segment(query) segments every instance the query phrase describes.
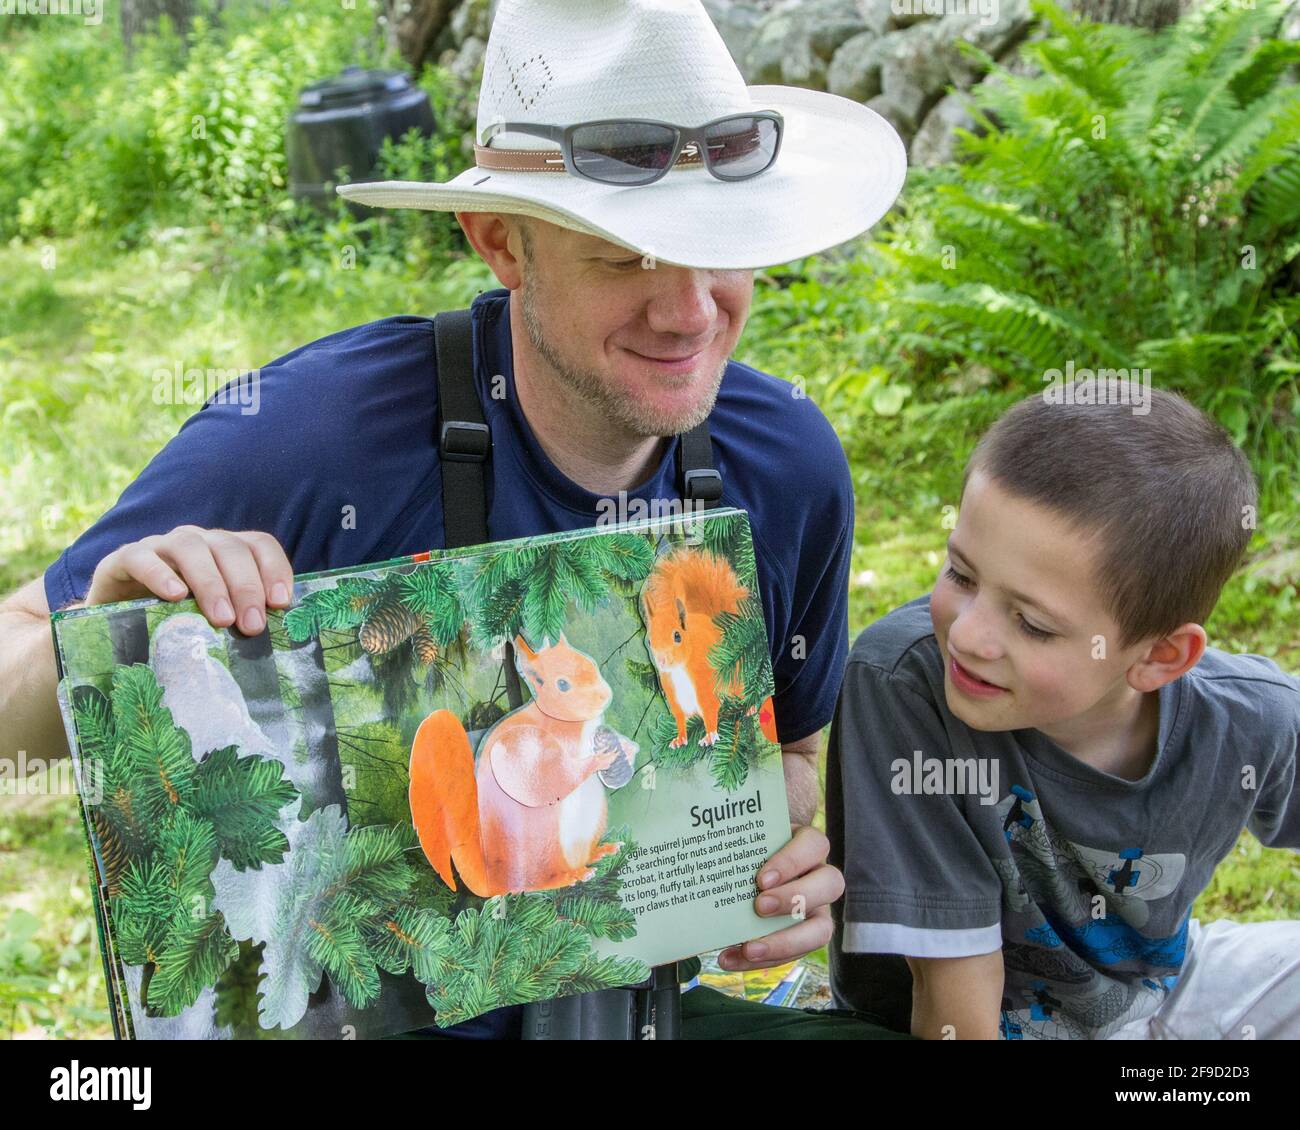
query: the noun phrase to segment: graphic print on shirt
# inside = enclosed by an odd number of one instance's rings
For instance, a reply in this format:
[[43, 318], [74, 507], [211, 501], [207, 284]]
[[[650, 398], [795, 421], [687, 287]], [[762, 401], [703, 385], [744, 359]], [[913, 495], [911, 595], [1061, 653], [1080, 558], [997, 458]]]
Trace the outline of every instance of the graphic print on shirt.
[[1175, 890], [1187, 863], [1181, 854], [1146, 855], [1140, 848], [1100, 849], [1077, 844], [1058, 835], [1047, 823], [1033, 790], [1014, 784], [996, 809], [1011, 856], [993, 861], [1003, 886], [1005, 995], [1000, 1031], [1008, 1039], [1086, 1038], [1111, 1032], [1128, 1020], [1154, 1012], [1176, 980], [1185, 954], [1189, 914], [1172, 936], [1152, 938], [1139, 932], [1150, 918], [1150, 903]]

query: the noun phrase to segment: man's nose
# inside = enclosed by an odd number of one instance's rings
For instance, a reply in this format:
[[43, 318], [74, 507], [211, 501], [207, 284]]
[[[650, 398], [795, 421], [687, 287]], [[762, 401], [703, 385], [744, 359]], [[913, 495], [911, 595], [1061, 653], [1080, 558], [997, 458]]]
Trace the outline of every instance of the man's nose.
[[717, 316], [717, 304], [713, 296], [714, 272], [662, 264], [657, 264], [647, 271], [653, 276], [653, 292], [647, 304], [647, 321], [653, 332], [688, 338], [702, 338], [712, 330]]

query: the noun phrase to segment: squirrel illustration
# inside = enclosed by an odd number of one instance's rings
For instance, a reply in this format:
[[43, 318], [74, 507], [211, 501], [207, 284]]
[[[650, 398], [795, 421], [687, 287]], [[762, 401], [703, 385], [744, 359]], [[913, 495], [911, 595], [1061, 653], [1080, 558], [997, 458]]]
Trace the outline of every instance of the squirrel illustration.
[[563, 887], [595, 876], [589, 864], [620, 849], [620, 843], [600, 844], [608, 820], [604, 783], [621, 785], [629, 778], [638, 746], [601, 722], [613, 694], [593, 658], [571, 647], [562, 632], [557, 642], [534, 651], [521, 636], [515, 636], [516, 668], [532, 689], [532, 700], [497, 720], [481, 740], [477, 765], [465, 728], [453, 713], [444, 709], [431, 713], [417, 729], [411, 754], [409, 795], [412, 820], [426, 858], [447, 885], [456, 890], [452, 861], [467, 887], [479, 897]]
[[[722, 612], [738, 613], [741, 600], [750, 595], [727, 560], [686, 545], [661, 556], [642, 590], [641, 601], [647, 628], [647, 644], [659, 675], [660, 686], [676, 723], [677, 733], [669, 748], [678, 748], [687, 742], [687, 719], [697, 715], [702, 718], [705, 733], [698, 744], [709, 747], [717, 742], [720, 705], [717, 675], [708, 655], [724, 634], [714, 619]], [[777, 742], [773, 705], [770, 695], [758, 709], [760, 729], [771, 742]], [[738, 669], [725, 674], [724, 693], [744, 697], [744, 686]]]

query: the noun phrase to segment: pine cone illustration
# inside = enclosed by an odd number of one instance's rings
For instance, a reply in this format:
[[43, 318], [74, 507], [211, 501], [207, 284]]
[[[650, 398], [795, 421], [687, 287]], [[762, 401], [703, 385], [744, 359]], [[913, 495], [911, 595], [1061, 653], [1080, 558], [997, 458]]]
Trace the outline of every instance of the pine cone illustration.
[[438, 654], [438, 648], [426, 622], [421, 620], [411, 637], [411, 644], [413, 652], [418, 662], [426, 666], [433, 663]]
[[608, 726], [600, 726], [593, 736], [593, 751], [597, 754], [606, 753], [612, 750], [617, 750], [620, 756], [607, 769], [599, 771], [598, 776], [605, 786], [612, 789], [620, 788], [630, 780], [634, 773], [634, 762], [639, 746]]
[[365, 651], [373, 655], [390, 651], [412, 636], [420, 625], [419, 619], [404, 605], [398, 602], [391, 602], [379, 606], [360, 628], [358, 640]]

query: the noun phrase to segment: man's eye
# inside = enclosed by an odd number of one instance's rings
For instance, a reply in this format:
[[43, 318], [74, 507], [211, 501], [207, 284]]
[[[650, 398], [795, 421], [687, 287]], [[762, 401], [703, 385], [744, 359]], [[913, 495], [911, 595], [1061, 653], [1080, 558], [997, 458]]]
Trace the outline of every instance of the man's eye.
[[618, 268], [625, 269], [640, 265], [642, 261], [641, 257], [636, 257], [628, 260], [622, 260], [610, 261], [611, 265]]

